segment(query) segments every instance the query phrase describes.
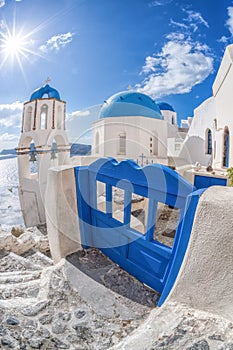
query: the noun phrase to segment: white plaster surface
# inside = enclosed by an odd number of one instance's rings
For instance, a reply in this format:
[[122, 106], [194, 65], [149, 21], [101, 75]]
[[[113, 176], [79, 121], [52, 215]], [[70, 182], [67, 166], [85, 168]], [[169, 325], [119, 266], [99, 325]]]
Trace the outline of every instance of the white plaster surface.
[[64, 167], [50, 168], [48, 175], [48, 181], [45, 202], [46, 221], [51, 253], [54, 261], [57, 262], [63, 257], [80, 249], [81, 245], [77, 208], [77, 204], [75, 182], [73, 167], [67, 166], [62, 166]]
[[233, 219], [232, 215], [233, 193], [233, 188], [229, 187], [214, 186], [209, 188], [200, 198], [188, 247], [181, 269], [168, 300], [184, 303], [191, 307], [218, 314], [233, 321], [233, 268]]

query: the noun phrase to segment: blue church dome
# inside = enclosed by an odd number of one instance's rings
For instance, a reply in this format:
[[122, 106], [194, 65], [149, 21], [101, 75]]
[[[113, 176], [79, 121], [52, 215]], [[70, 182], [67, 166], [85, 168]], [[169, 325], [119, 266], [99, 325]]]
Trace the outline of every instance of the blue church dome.
[[30, 98], [30, 101], [37, 99], [41, 99], [46, 93], [48, 96], [48, 98], [55, 98], [59, 100], [60, 100], [60, 96], [58, 91], [55, 89], [51, 87], [47, 84], [46, 85], [42, 87], [35, 90], [32, 94]]
[[158, 105], [161, 111], [162, 110], [168, 110], [174, 112], [175, 112], [175, 111], [171, 105], [165, 102], [159, 102]]
[[126, 92], [121, 92], [113, 95], [105, 102], [100, 111], [99, 117], [100, 119], [105, 118], [111, 117], [128, 116], [143, 116], [156, 119], [164, 119], [157, 104], [148, 96], [144, 94], [136, 92], [130, 91], [124, 91]]

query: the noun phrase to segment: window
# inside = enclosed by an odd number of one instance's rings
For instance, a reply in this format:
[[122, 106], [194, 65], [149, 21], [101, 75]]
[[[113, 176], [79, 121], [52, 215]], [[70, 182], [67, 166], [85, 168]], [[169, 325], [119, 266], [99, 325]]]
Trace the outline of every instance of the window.
[[180, 149], [180, 144], [176, 143], [175, 146], [175, 151], [179, 151]]
[[206, 132], [206, 154], [207, 154], [211, 155], [212, 153], [212, 133], [210, 129], [207, 129]]
[[174, 122], [174, 116], [172, 116], [172, 125], [176, 124]]
[[227, 126], [224, 128], [223, 143], [223, 167], [228, 167], [229, 165], [229, 130]]
[[125, 155], [126, 153], [126, 134], [124, 133], [125, 134], [120, 134], [119, 137], [119, 154]]
[[41, 129], [47, 129], [47, 123], [48, 111], [48, 107], [45, 103], [41, 108], [40, 121]]

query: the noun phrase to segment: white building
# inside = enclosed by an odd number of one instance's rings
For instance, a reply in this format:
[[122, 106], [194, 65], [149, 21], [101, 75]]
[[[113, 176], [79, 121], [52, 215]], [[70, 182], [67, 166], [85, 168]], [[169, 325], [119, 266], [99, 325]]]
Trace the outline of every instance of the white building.
[[233, 141], [232, 137], [233, 127], [233, 101], [232, 97], [233, 81], [233, 45], [229, 45], [226, 49], [219, 69], [212, 88], [212, 96], [195, 109], [193, 120], [191, 125], [181, 152], [180, 157], [185, 158], [188, 163], [194, 163], [198, 161], [203, 165], [211, 164], [214, 169], [219, 169], [223, 170], [229, 167], [233, 166]]
[[92, 156], [101, 157], [106, 157], [110, 156], [119, 160], [129, 158], [134, 160], [143, 165], [150, 163], [159, 163], [168, 164], [168, 139], [176, 137], [178, 132], [177, 119], [176, 113], [171, 106], [165, 103], [157, 104], [147, 95], [132, 91], [128, 91], [115, 94], [106, 101], [102, 107], [99, 114], [99, 120], [93, 124], [92, 135]]
[[[22, 132], [17, 150], [18, 158], [19, 186], [19, 196], [25, 224], [27, 226], [31, 226], [45, 223], [44, 197], [46, 189], [48, 170], [51, 166], [57, 165], [61, 165], [69, 163], [69, 156], [70, 148], [65, 128], [65, 109], [66, 103], [60, 99], [58, 91], [47, 85], [33, 92], [29, 101], [24, 103], [22, 122]], [[30, 160], [37, 160], [37, 172], [33, 172]], [[34, 151], [31, 150], [33, 145]]]

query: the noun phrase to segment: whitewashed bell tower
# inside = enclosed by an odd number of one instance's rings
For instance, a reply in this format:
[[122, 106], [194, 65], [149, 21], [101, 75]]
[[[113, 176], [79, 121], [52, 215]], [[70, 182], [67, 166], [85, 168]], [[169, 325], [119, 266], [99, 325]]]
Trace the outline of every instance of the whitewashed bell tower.
[[[52, 166], [69, 164], [70, 156], [70, 147], [65, 129], [66, 102], [62, 101], [57, 90], [47, 84], [51, 81], [47, 78], [46, 85], [34, 91], [31, 96], [29, 101], [24, 103], [22, 119], [22, 126], [21, 135], [17, 149], [18, 161], [19, 183], [19, 195], [21, 207], [23, 213], [24, 221], [26, 227], [43, 224], [46, 222], [44, 204], [44, 197], [46, 188], [48, 169]], [[37, 171], [33, 170], [32, 162], [36, 161]]]

